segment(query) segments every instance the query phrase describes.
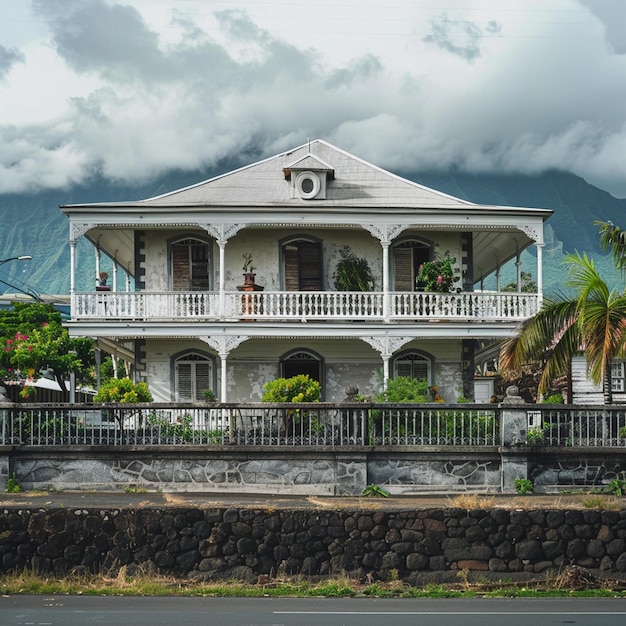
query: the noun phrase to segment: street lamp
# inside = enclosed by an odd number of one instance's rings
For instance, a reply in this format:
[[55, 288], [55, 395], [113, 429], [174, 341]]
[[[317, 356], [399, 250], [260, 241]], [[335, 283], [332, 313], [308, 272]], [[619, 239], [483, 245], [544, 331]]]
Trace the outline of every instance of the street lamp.
[[21, 255], [23, 256], [18, 256], [0, 260], [0, 265], [15, 260], [21, 261], [26, 260], [32, 260], [32, 256], [28, 255]]

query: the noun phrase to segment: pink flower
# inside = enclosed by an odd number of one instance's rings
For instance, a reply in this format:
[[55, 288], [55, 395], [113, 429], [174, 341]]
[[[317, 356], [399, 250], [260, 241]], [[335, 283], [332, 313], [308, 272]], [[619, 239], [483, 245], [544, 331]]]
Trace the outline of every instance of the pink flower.
[[28, 351], [32, 351], [33, 349], [33, 347], [29, 345], [27, 348]]
[[439, 284], [443, 282], [443, 279], [441, 275], [438, 275], [437, 278], [437, 283]]
[[10, 345], [14, 342], [13, 341], [12, 339], [8, 339], [7, 342], [8, 345]]

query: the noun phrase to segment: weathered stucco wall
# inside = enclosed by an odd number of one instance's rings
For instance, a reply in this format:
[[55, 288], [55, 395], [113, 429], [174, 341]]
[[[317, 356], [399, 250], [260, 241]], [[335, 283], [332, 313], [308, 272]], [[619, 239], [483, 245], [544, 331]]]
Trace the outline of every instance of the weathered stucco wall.
[[[325, 401], [337, 402], [345, 399], [345, 387], [356, 386], [362, 396], [373, 397], [382, 389], [382, 361], [379, 355], [367, 342], [360, 340], [287, 339], [274, 338], [270, 339], [252, 339], [245, 341], [229, 353], [228, 363], [227, 393], [229, 402], [252, 402], [261, 400], [264, 384], [278, 377], [280, 357], [296, 349], [304, 349], [316, 352], [323, 360], [323, 392]], [[214, 371], [215, 389], [219, 390], [221, 373], [219, 360], [209, 346], [199, 340], [190, 339], [173, 341], [152, 339], [145, 342], [146, 366], [147, 381], [156, 402], [170, 402], [176, 399], [169, 396], [173, 385], [172, 357], [185, 350], [193, 350], [214, 357]], [[403, 348], [420, 350], [435, 357], [434, 379], [443, 398], [449, 402], [455, 402], [462, 394], [460, 343], [451, 340], [412, 341]]]

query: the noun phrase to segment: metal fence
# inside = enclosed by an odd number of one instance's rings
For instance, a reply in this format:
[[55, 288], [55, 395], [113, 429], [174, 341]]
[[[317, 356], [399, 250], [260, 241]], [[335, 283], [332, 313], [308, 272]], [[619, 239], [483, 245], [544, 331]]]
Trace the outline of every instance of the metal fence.
[[528, 410], [528, 429], [526, 437], [526, 444], [533, 446], [600, 447], [626, 447], [626, 407], [607, 406], [603, 407], [557, 407], [551, 409], [548, 405], [539, 409]]
[[[189, 445], [322, 447], [345, 446], [501, 446], [503, 406], [468, 404], [453, 405], [435, 404], [424, 405], [347, 403], [273, 404], [269, 403], [190, 405], [153, 403], [140, 405], [66, 405], [23, 404], [3, 405], [0, 411], [0, 445], [51, 446], [182, 446]], [[517, 405], [514, 410], [524, 412], [528, 422], [523, 444], [531, 446], [626, 447], [626, 407], [577, 407], [557, 405]]]
[[483, 409], [453, 406], [429, 408], [407, 405], [339, 404], [321, 403], [299, 404], [279, 404], [257, 403], [241, 405], [93, 405], [18, 405], [5, 409], [0, 444], [7, 445], [50, 446], [59, 445], [222, 445], [277, 446], [466, 445], [497, 445], [499, 441], [499, 421], [495, 408]]

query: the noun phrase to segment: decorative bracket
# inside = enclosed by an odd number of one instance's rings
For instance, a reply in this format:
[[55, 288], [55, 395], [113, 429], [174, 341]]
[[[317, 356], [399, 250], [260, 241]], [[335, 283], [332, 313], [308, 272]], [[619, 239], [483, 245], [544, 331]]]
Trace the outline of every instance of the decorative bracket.
[[241, 344], [249, 339], [249, 337], [240, 335], [236, 336], [211, 336], [206, 335], [197, 337], [218, 352], [219, 356], [223, 358], [227, 357], [230, 352]]
[[388, 223], [386, 224], [363, 224], [363, 227], [370, 232], [373, 236], [377, 238], [383, 243], [389, 243], [408, 227], [407, 225], [392, 224]]
[[238, 231], [247, 226], [246, 224], [222, 223], [215, 224], [211, 223], [199, 223], [199, 226], [203, 228], [218, 241], [226, 242], [230, 238], [237, 234]]
[[373, 348], [379, 352], [383, 356], [389, 356], [408, 343], [414, 338], [412, 337], [400, 337], [378, 336], [364, 336], [360, 338], [365, 341]]
[[71, 222], [70, 225], [70, 240], [74, 241], [83, 236], [90, 230], [98, 226], [97, 225], [91, 224], [82, 224]]

